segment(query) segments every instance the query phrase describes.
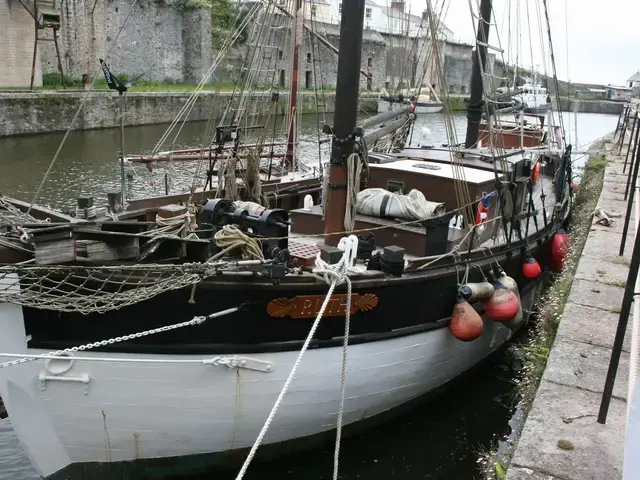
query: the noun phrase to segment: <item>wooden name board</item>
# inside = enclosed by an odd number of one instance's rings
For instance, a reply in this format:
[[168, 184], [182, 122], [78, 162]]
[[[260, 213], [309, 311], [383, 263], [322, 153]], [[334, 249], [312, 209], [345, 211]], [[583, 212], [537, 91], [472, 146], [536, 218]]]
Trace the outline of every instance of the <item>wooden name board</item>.
[[[267, 307], [267, 312], [270, 316], [277, 317], [283, 317], [288, 315], [294, 318], [315, 318], [318, 314], [325, 299], [324, 295], [309, 295], [307, 296], [298, 296], [290, 299], [284, 298], [275, 299], [270, 302]], [[369, 311], [375, 308], [378, 304], [378, 297], [374, 294], [360, 294], [356, 293], [351, 295], [351, 316], [360, 311]], [[324, 317], [337, 316], [344, 316], [346, 312], [348, 294], [336, 294], [331, 296], [330, 300], [324, 313]]]

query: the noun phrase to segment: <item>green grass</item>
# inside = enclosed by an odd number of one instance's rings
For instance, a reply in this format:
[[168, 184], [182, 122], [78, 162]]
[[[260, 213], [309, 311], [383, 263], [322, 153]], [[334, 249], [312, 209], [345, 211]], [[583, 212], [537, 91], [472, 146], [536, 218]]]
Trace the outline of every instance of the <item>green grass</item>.
[[575, 449], [574, 445], [568, 440], [560, 439], [562, 440], [558, 440], [557, 445], [558, 448], [564, 450], [570, 451]]
[[626, 287], [626, 281], [617, 279], [608, 279], [603, 282], [604, 283], [613, 286], [624, 288]]

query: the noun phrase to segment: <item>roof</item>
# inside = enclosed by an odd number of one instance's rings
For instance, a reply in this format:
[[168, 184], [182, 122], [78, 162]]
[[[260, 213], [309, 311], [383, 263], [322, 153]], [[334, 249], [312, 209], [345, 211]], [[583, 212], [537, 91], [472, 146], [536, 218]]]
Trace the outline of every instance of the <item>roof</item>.
[[640, 71], [638, 71], [630, 77], [627, 81], [640, 81]]
[[628, 91], [632, 91], [634, 89], [632, 88], [623, 86], [607, 85], [607, 89], [624, 90]]

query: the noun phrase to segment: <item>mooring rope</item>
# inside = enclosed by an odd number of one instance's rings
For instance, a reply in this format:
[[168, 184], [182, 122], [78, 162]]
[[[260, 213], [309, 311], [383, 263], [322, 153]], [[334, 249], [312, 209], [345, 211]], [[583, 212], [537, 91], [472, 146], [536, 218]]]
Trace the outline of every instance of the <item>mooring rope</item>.
[[248, 468], [264, 438], [292, 382], [313, 337], [318, 327], [330, 300], [337, 285], [346, 282], [348, 292], [345, 316], [345, 331], [343, 347], [341, 378], [341, 390], [340, 409], [338, 413], [336, 439], [336, 446], [334, 454], [334, 466], [333, 479], [337, 480], [339, 464], [339, 449], [340, 445], [346, 385], [346, 362], [350, 321], [351, 301], [351, 284], [347, 275], [351, 268], [352, 263], [357, 251], [357, 237], [350, 237], [345, 244], [345, 249], [341, 259], [336, 265], [329, 265], [320, 258], [320, 252], [316, 258], [314, 272], [330, 284], [329, 288], [322, 305], [296, 360], [261, 430], [235, 480], [242, 480]]

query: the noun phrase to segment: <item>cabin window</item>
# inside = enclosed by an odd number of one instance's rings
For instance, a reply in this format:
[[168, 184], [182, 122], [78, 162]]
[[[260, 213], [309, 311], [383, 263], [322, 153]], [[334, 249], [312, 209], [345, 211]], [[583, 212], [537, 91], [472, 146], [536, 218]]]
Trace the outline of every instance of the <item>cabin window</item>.
[[391, 179], [387, 181], [387, 188], [386, 188], [388, 191], [393, 193], [398, 192], [402, 194], [406, 189], [406, 182], [399, 180], [395, 180]]
[[372, 57], [368, 57], [367, 62], [367, 66], [371, 68], [372, 66]]
[[365, 11], [365, 16], [367, 19], [371, 19], [372, 17], [372, 8], [366, 8]]
[[307, 63], [311, 63], [312, 61], [312, 55], [311, 53], [307, 53], [306, 55]]

